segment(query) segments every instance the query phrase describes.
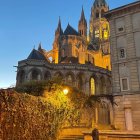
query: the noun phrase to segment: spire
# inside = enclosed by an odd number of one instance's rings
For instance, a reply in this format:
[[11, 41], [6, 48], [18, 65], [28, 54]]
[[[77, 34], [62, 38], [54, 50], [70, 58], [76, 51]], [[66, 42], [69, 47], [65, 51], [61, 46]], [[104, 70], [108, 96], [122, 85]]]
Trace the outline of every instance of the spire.
[[59, 16], [58, 26], [56, 30], [56, 34], [59, 33], [60, 35], [63, 34], [63, 31], [61, 27], [61, 20]]
[[61, 20], [59, 15], [58, 27], [59, 28], [61, 28]]
[[86, 21], [83, 7], [82, 5], [81, 17], [79, 21], [78, 30], [80, 35], [84, 37], [87, 37], [87, 21]]
[[38, 50], [42, 50], [41, 41], [38, 46]]
[[82, 7], [81, 16], [80, 21], [86, 21], [84, 12], [83, 5]]

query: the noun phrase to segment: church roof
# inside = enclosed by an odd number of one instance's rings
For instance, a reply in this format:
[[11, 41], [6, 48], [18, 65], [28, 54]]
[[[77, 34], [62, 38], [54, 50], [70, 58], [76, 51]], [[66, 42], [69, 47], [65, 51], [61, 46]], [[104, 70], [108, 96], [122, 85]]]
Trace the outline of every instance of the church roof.
[[106, 0], [95, 0], [94, 5], [93, 3], [94, 7], [107, 6], [107, 4]]
[[45, 56], [38, 51], [34, 49], [33, 49], [31, 53], [30, 54], [27, 59], [31, 59], [40, 60], [46, 60]]
[[64, 30], [64, 35], [73, 35], [80, 36], [78, 32], [72, 27], [68, 24], [68, 25], [65, 31]]

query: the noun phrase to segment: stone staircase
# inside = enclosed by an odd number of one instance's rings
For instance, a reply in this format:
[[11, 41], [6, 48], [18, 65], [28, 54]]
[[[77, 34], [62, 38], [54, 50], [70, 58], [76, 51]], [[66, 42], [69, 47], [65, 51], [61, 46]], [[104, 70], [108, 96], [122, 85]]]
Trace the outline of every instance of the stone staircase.
[[60, 135], [60, 136], [59, 140], [84, 140], [84, 137], [82, 132], [83, 132], [88, 128], [67, 128], [63, 129]]

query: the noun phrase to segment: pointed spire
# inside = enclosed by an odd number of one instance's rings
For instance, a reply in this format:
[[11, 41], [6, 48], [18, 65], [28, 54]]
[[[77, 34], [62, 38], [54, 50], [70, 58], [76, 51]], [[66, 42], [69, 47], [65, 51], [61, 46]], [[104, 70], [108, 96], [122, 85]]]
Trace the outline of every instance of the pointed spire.
[[58, 26], [56, 30], [56, 33], [60, 33], [60, 35], [63, 34], [63, 31], [61, 27], [61, 20], [59, 15], [59, 17]]
[[85, 20], [85, 16], [83, 6], [82, 6], [81, 19], [81, 20]]
[[38, 46], [38, 50], [42, 50], [41, 41]]
[[82, 24], [86, 25], [87, 27], [87, 22], [85, 17], [84, 10], [83, 6], [82, 5], [81, 17], [79, 21], [79, 25]]
[[59, 15], [59, 18], [58, 27], [61, 28], [61, 20]]

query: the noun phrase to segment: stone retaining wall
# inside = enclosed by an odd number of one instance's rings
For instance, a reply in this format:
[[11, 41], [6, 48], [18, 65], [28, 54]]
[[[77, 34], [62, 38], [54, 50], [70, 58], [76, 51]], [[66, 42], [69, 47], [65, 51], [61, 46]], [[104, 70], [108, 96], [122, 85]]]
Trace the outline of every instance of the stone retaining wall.
[[[140, 131], [99, 131], [100, 136], [100, 140], [140, 140]], [[84, 140], [92, 140], [91, 132], [84, 132]]]

